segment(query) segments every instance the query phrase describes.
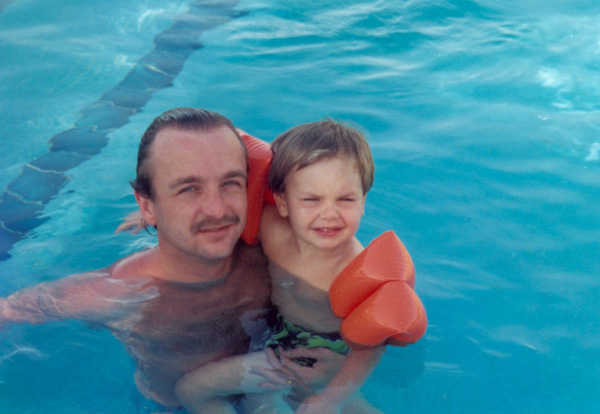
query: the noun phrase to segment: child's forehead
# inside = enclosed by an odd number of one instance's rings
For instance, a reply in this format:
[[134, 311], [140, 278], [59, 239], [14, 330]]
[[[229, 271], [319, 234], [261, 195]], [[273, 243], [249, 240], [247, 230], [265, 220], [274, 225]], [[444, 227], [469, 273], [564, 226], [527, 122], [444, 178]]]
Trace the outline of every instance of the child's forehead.
[[348, 156], [336, 156], [323, 158], [304, 166], [297, 165], [291, 169], [285, 179], [288, 184], [291, 180], [306, 184], [310, 184], [310, 182], [340, 181], [340, 180], [352, 182], [360, 182], [361, 177], [357, 161]]
[[326, 168], [332, 164], [337, 164], [357, 170], [358, 162], [355, 157], [345, 154], [338, 154], [332, 156], [330, 155], [318, 157], [319, 156], [312, 157], [312, 160], [309, 156], [306, 160], [299, 162], [292, 166], [290, 173], [291, 173], [310, 167], [314, 169]]

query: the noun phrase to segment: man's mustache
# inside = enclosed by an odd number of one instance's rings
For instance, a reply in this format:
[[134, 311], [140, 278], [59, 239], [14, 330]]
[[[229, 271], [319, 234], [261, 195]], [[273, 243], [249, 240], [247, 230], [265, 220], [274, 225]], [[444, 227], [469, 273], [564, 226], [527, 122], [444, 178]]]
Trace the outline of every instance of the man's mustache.
[[199, 232], [216, 229], [222, 227], [232, 225], [236, 225], [240, 223], [240, 218], [236, 215], [228, 215], [218, 219], [210, 218], [206, 218], [199, 222], [194, 224], [192, 228], [193, 232]]

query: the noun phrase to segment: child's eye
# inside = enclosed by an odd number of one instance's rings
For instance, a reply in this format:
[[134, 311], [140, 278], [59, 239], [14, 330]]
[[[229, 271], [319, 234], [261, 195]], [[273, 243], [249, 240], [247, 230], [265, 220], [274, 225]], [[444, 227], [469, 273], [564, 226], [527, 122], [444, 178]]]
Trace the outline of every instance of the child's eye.
[[314, 201], [318, 201], [318, 198], [314, 197], [307, 197], [303, 198], [303, 201], [313, 202]]

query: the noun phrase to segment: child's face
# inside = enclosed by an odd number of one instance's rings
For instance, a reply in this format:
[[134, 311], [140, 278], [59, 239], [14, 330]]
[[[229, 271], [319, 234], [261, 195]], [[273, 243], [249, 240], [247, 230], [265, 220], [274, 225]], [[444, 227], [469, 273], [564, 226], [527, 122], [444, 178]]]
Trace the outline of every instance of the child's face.
[[354, 160], [344, 156], [321, 160], [300, 170], [295, 169], [287, 176], [284, 193], [275, 195], [279, 213], [284, 217], [289, 217], [292, 228], [300, 243], [305, 243], [318, 248], [333, 249], [352, 239], [358, 229], [361, 218], [364, 213], [364, 205], [366, 196], [363, 192], [360, 176]]

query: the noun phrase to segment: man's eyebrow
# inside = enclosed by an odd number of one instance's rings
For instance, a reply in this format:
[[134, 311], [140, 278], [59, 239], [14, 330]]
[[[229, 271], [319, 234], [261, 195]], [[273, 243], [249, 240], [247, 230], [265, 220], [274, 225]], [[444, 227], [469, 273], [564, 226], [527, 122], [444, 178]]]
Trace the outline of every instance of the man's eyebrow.
[[247, 179], [248, 174], [247, 173], [245, 170], [234, 170], [227, 173], [223, 176], [224, 179], [240, 177]]
[[[174, 189], [178, 187], [183, 185], [194, 184], [201, 184], [205, 182], [205, 180], [197, 176], [194, 175], [190, 176], [177, 179], [170, 183], [168, 187], [171, 189]], [[247, 175], [246, 171], [239, 169], [241, 170], [234, 170], [230, 171], [223, 175], [222, 179], [226, 180], [227, 179], [235, 178], [240, 177], [247, 180]]]
[[173, 182], [169, 184], [169, 188], [172, 189], [177, 188], [178, 186], [195, 183], [199, 183], [203, 182], [203, 180], [196, 176], [190, 176], [186, 177], [174, 180]]

